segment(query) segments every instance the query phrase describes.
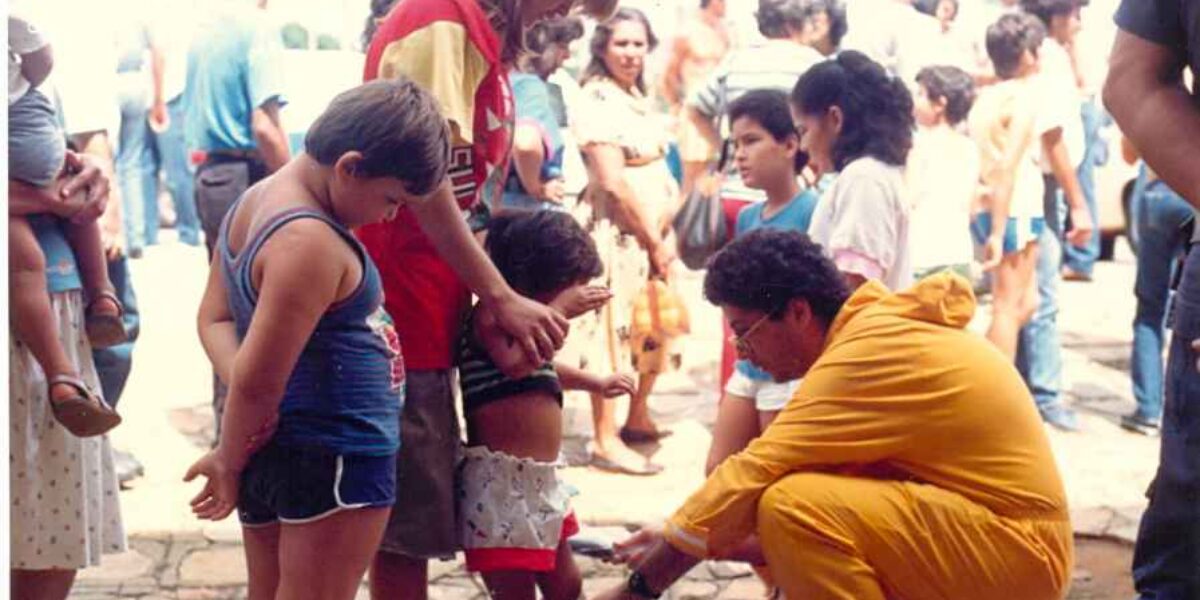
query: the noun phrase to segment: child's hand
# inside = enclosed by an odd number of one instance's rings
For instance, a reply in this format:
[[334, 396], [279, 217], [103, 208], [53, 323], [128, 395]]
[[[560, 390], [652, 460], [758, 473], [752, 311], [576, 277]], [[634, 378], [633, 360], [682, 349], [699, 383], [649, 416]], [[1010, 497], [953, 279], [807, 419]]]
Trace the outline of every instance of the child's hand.
[[1092, 237], [1094, 228], [1094, 224], [1090, 214], [1086, 207], [1079, 207], [1070, 209], [1071, 224], [1071, 228], [1066, 235], [1067, 241], [1072, 245], [1080, 248], [1085, 247]]
[[575, 286], [563, 292], [552, 301], [551, 306], [557, 309], [570, 319], [598, 309], [605, 305], [613, 296], [611, 290], [602, 286], [588, 285], [590, 286]]
[[633, 395], [637, 389], [633, 378], [627, 375], [619, 374], [615, 374], [600, 380], [595, 392], [606, 398], [615, 398], [625, 395]]
[[224, 519], [236, 508], [239, 488], [240, 471], [236, 471], [226, 464], [217, 450], [212, 450], [190, 467], [184, 478], [184, 482], [189, 482], [199, 475], [205, 476], [207, 480], [203, 489], [190, 502], [193, 512], [198, 518], [216, 521]]
[[564, 181], [560, 178], [556, 178], [543, 183], [542, 192], [542, 199], [553, 203], [562, 204], [565, 197], [565, 192]]
[[1003, 241], [1001, 237], [992, 235], [988, 238], [984, 244], [982, 267], [984, 271], [989, 271], [994, 269], [1001, 263], [1003, 256]]

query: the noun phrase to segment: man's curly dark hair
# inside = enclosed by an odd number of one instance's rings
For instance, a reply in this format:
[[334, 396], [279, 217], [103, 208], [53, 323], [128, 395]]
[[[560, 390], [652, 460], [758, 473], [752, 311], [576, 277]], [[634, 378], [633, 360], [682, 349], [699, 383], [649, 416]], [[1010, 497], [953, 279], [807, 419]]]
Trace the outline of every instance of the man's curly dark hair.
[[907, 86], [861, 52], [845, 50], [836, 57], [814, 66], [801, 76], [792, 91], [791, 100], [800, 113], [821, 116], [833, 106], [839, 107], [843, 115], [842, 129], [833, 147], [834, 169], [839, 170], [858, 158], [869, 156], [891, 165], [904, 166], [911, 147], [914, 124], [912, 98]]
[[572, 285], [584, 283], [603, 274], [603, 264], [593, 241], [579, 224], [568, 214], [556, 211], [507, 210], [494, 216], [489, 222], [485, 247], [494, 265], [514, 290], [524, 296], [534, 298], [561, 291]]
[[775, 319], [781, 318], [790, 300], [805, 299], [814, 313], [828, 325], [841, 309], [851, 292], [833, 262], [824, 256], [821, 247], [800, 232], [765, 228], [753, 231], [734, 240], [710, 260], [704, 284], [705, 297], [713, 304], [763, 312]]
[[971, 75], [958, 67], [945, 65], [923, 67], [916, 76], [916, 81], [925, 88], [932, 101], [946, 100], [945, 116], [950, 125], [955, 126], [968, 117], [975, 98], [975, 86]]
[[1041, 20], [1044, 26], [1049, 27], [1053, 17], [1068, 15], [1078, 8], [1081, 8], [1089, 4], [1088, 0], [1020, 0], [1020, 6], [1023, 11], [1036, 17]]

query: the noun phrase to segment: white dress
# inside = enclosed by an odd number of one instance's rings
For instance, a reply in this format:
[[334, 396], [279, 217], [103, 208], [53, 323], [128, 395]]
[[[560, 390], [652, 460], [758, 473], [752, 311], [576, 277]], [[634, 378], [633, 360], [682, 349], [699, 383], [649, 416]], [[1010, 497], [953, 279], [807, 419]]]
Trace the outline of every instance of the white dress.
[[[10, 568], [23, 570], [80, 569], [99, 564], [101, 554], [125, 552], [126, 542], [119, 508], [118, 487], [108, 436], [79, 438], [70, 433], [55, 420], [48, 404], [46, 377], [28, 349], [9, 332], [10, 504]], [[79, 366], [82, 379], [93, 391], [100, 388], [89, 345], [81, 323], [84, 307], [80, 291], [50, 294], [52, 312], [60, 323], [60, 341], [69, 358]]]

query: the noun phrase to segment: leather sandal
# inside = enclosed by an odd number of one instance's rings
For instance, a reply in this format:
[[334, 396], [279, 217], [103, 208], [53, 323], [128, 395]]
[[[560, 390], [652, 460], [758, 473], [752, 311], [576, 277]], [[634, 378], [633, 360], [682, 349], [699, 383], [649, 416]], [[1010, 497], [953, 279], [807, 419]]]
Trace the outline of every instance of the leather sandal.
[[[85, 329], [90, 342], [93, 349], [102, 349], [126, 343], [129, 339], [122, 317], [124, 313], [124, 308], [118, 297], [111, 290], [103, 290], [93, 294], [85, 310]], [[112, 301], [118, 309], [117, 314], [95, 314], [93, 310], [97, 301], [107, 299]]]
[[[106, 433], [121, 423], [121, 417], [112, 409], [105, 404], [103, 400], [92, 392], [80, 378], [72, 375], [58, 375], [50, 378], [48, 385], [49, 401], [56, 420], [77, 437], [92, 437]], [[56, 400], [53, 395], [53, 387], [59, 384], [69, 385], [78, 393], [69, 397]]]

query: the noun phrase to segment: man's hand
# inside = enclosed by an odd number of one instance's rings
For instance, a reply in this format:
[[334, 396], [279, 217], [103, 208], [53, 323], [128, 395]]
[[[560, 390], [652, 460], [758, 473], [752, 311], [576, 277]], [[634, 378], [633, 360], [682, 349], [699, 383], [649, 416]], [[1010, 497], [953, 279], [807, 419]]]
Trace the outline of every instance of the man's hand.
[[1095, 225], [1093, 221], [1089, 210], [1085, 207], [1075, 207], [1070, 210], [1071, 228], [1066, 235], [1066, 239], [1071, 245], [1082, 248], [1086, 246], [1094, 233]]
[[155, 102], [152, 106], [149, 112], [148, 120], [152, 130], [159, 132], [165, 131], [170, 125], [169, 114], [165, 103], [161, 102]]
[[199, 519], [218, 521], [229, 515], [236, 507], [238, 497], [240, 472], [234, 470], [224, 461], [218, 450], [212, 450], [189, 468], [184, 478], [184, 482], [190, 482], [198, 476], [204, 476], [206, 480], [204, 488], [190, 502], [193, 512]]
[[513, 293], [491, 307], [495, 315], [500, 328], [513, 337], [533, 364], [541, 364], [552, 360], [557, 350], [561, 348], [569, 328], [568, 320], [557, 311], [545, 305]]
[[97, 219], [106, 210], [110, 187], [110, 179], [98, 160], [91, 156], [68, 151], [66, 155], [64, 170], [69, 174], [59, 189], [59, 196], [65, 201], [70, 201], [75, 194], [83, 192], [82, 208], [73, 209], [71, 220], [77, 224]]
[[649, 552], [661, 543], [664, 543], [664, 536], [661, 526], [646, 526], [627, 539], [614, 544], [614, 561], [618, 563], [627, 564], [636, 566], [641, 563]]

